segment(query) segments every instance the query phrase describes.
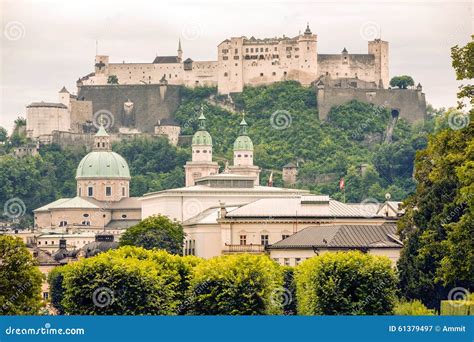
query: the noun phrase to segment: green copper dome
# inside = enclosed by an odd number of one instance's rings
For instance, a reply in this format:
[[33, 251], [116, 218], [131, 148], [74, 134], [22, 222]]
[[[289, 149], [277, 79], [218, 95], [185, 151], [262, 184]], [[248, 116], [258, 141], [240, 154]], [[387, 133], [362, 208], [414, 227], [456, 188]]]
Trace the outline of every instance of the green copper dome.
[[234, 143], [234, 151], [239, 151], [237, 150], [246, 151], [252, 151], [253, 149], [253, 143], [249, 136], [238, 136]]
[[198, 130], [194, 135], [192, 141], [192, 145], [208, 145], [212, 146], [212, 138], [210, 134], [206, 131]]
[[246, 151], [253, 151], [253, 143], [249, 136], [247, 134], [247, 124], [244, 117], [243, 116], [241, 123], [240, 122], [241, 134], [235, 141], [234, 144], [234, 151], [239, 151], [237, 150]]
[[76, 172], [76, 178], [126, 178], [130, 179], [130, 174], [128, 165], [124, 158], [115, 152], [109, 151], [94, 151], [87, 154], [80, 162]]
[[205, 123], [206, 119], [203, 113], [203, 106], [201, 106], [201, 112], [199, 118], [198, 117], [199, 123], [199, 127], [198, 131], [194, 134], [192, 141], [192, 145], [208, 145], [212, 146], [212, 138], [210, 134], [205, 130]]

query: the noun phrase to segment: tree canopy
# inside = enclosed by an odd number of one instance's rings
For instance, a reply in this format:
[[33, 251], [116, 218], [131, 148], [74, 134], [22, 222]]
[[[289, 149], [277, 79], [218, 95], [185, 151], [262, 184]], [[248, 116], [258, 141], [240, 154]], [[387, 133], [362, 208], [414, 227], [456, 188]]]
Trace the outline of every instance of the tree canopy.
[[133, 246], [142, 247], [146, 249], [162, 249], [174, 254], [182, 254], [182, 249], [184, 237], [184, 233], [182, 225], [176, 221], [172, 221], [165, 216], [159, 215], [156, 215], [145, 218], [136, 225], [129, 228], [121, 235], [120, 242], [121, 247], [129, 245]]
[[414, 86], [414, 81], [412, 77], [407, 75], [403, 75], [401, 76], [397, 76], [393, 77], [390, 81], [390, 86], [393, 87], [397, 87], [401, 89], [406, 89], [411, 86]]
[[4, 235], [0, 235], [0, 315], [33, 315], [37, 314], [41, 306], [41, 287], [43, 276], [39, 270], [34, 259], [22, 241], [18, 238]]
[[[430, 137], [427, 149], [417, 152], [416, 159], [415, 178], [417, 182], [416, 192], [406, 202], [406, 213], [399, 223], [399, 229], [405, 244], [398, 264], [402, 293], [409, 299], [419, 299], [430, 308], [439, 308], [440, 300], [445, 299], [452, 288], [462, 287], [469, 291], [474, 290], [474, 158], [474, 109], [468, 115], [454, 116], [461, 114], [454, 112], [448, 116], [448, 125], [443, 125], [441, 131]], [[456, 74], [461, 78], [473, 78], [474, 59], [468, 57], [474, 55], [474, 43], [469, 43], [465, 48], [454, 47], [452, 51]], [[457, 97], [461, 100], [467, 97], [471, 103], [474, 97], [472, 92], [468, 97], [463, 88]]]

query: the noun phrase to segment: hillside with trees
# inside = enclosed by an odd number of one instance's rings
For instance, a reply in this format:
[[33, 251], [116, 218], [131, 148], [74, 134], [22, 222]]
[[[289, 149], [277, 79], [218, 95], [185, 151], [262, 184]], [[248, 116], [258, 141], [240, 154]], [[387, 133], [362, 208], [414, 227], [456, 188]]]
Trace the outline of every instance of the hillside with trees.
[[[390, 144], [384, 141], [390, 118], [389, 109], [354, 101], [331, 109], [326, 122], [319, 121], [314, 89], [289, 81], [262, 87], [249, 87], [239, 94], [234, 94], [231, 101], [227, 97], [219, 96], [215, 88], [183, 89], [183, 101], [174, 116], [182, 127], [182, 134], [190, 137], [197, 129], [199, 110], [203, 105], [207, 121], [206, 125], [214, 140], [214, 158], [223, 169], [226, 161], [232, 162], [233, 143], [239, 132], [239, 123], [244, 112], [255, 148], [254, 163], [262, 168], [261, 184], [266, 184], [272, 172], [274, 186], [283, 186], [282, 167], [290, 161], [299, 165], [298, 183], [292, 186], [308, 189], [314, 193], [327, 194], [338, 200], [344, 199], [338, 185], [340, 178], [345, 178], [345, 196], [347, 202], [359, 202], [367, 199], [383, 201], [387, 192], [391, 194], [393, 200], [402, 200], [414, 192], [413, 165], [416, 151], [426, 147], [429, 133], [447, 126], [445, 116], [448, 112], [430, 109], [430, 115], [425, 124], [411, 125], [402, 119], [397, 121]], [[38, 156], [18, 158], [8, 155], [19, 142], [27, 139], [18, 134], [18, 128], [11, 137], [5, 137], [0, 147], [0, 207], [11, 198], [21, 198], [26, 204], [26, 214], [17, 225], [21, 227], [31, 224], [31, 211], [60, 197], [70, 197], [75, 195], [75, 170], [80, 160], [86, 153], [86, 148], [62, 149], [56, 145], [42, 146]], [[139, 138], [114, 144], [113, 149], [128, 161], [131, 172], [131, 196], [140, 196], [148, 192], [184, 186], [184, 173], [183, 166], [190, 157], [189, 143], [176, 147], [170, 145], [164, 137], [151, 138]], [[24, 125], [24, 119], [19, 119], [17, 126]]]

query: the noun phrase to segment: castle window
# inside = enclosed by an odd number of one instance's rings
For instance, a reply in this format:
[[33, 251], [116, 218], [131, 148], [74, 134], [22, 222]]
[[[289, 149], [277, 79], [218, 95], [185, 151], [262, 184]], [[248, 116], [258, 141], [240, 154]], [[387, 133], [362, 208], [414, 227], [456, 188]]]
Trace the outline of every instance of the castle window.
[[78, 189], [78, 194], [80, 198], [82, 195], [82, 189], [80, 186]]
[[105, 142], [102, 142], [102, 147], [105, 148]]
[[289, 237], [291, 235], [287, 234], [283, 234], [282, 236], [282, 240], [283, 240]]
[[125, 197], [125, 187], [122, 187], [122, 197]]
[[239, 56], [234, 56], [234, 60], [239, 60]]
[[224, 74], [225, 77], [228, 77], [228, 73], [226, 71]]
[[90, 221], [86, 220], [85, 220], [80, 223], [83, 225], [90, 226]]
[[268, 52], [270, 50], [267, 48], [265, 48], [265, 52]]
[[277, 51], [277, 47], [276, 48], [275, 46], [274, 51]]
[[234, 52], [236, 54], [238, 54], [238, 49], [235, 49]]
[[283, 76], [287, 76], [287, 72], [285, 70], [283, 74], [285, 75]]
[[207, 150], [203, 150], [203, 153], [207, 153]]
[[93, 195], [93, 188], [94, 187], [90, 186], [88, 188], [88, 197], [92, 197]]
[[269, 236], [267, 235], [261, 235], [261, 245], [266, 246], [268, 245], [269, 241]]
[[262, 73], [260, 73], [260, 76], [263, 77], [265, 75]]
[[84, 214], [83, 215], [84, 218], [88, 218], [89, 216], [90, 215], [86, 213]]
[[247, 243], [247, 236], [245, 235], [240, 235], [240, 245], [246, 245]]
[[250, 51], [252, 54], [254, 51], [254, 49], [252, 47]]
[[196, 150], [196, 153], [200, 153], [200, 150]]
[[247, 49], [246, 47], [246, 53], [250, 52], [249, 51], [248, 47]]
[[276, 72], [272, 72], [272, 75], [275, 76], [276, 76]]
[[241, 154], [236, 155], [240, 158], [241, 156]]
[[243, 156], [246, 158], [249, 156], [246, 154]]
[[112, 194], [112, 188], [110, 186], [106, 186], [105, 193], [106, 196], [111, 196]]
[[124, 214], [121, 216], [123, 220], [124, 219], [128, 217], [126, 216], [128, 215]]
[[67, 225], [67, 221], [63, 220], [64, 221], [60, 221], [59, 226], [59, 227], [63, 227]]
[[223, 60], [228, 60], [228, 57], [227, 56], [223, 56]]

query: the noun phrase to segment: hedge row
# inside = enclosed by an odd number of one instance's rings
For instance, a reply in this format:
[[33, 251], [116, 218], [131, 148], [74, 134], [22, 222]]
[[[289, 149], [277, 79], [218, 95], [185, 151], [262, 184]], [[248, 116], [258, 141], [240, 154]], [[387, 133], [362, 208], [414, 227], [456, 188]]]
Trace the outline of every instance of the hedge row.
[[49, 277], [52, 304], [60, 314], [93, 315], [248, 315], [297, 314], [307, 315], [368, 314], [392, 314], [395, 301], [395, 274], [388, 259], [358, 252], [330, 253], [308, 259], [296, 268], [282, 267], [264, 255], [250, 255], [246, 254], [218, 257], [206, 260], [188, 256], [182, 257], [162, 251], [127, 246], [78, 262], [56, 268]]

